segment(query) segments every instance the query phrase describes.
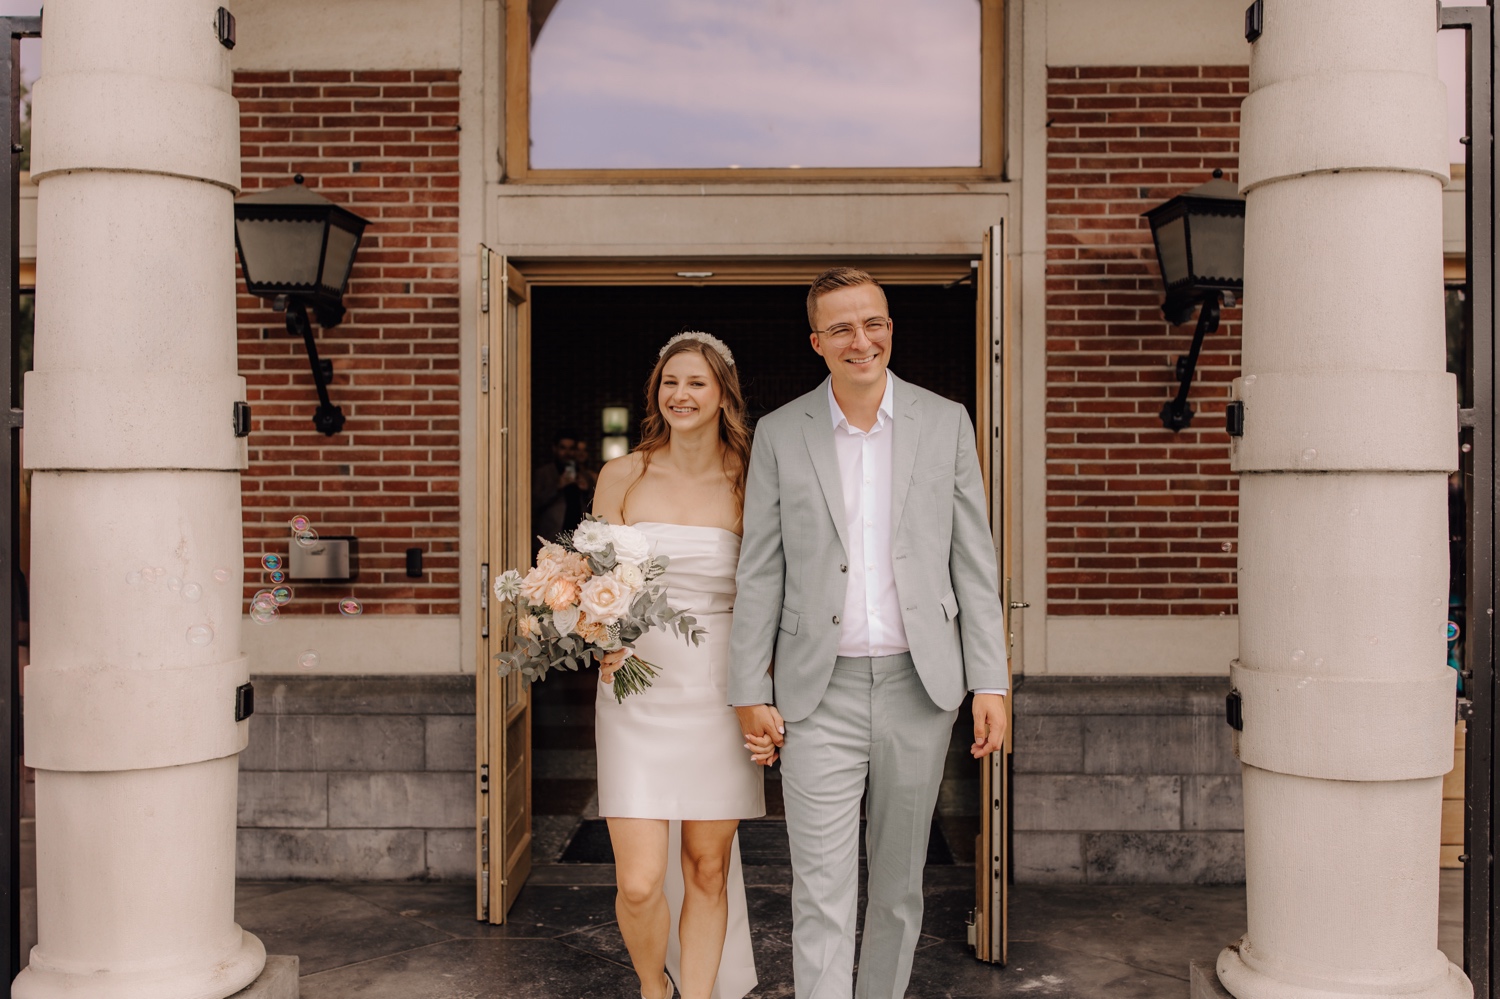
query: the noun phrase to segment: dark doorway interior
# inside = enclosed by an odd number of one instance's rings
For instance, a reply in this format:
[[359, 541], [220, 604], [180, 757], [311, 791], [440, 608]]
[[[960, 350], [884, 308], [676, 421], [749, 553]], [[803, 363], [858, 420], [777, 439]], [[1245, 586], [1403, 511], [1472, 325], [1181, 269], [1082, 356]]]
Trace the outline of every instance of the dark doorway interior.
[[[531, 290], [533, 456], [537, 464], [550, 460], [555, 434], [567, 430], [585, 437], [592, 465], [599, 465], [603, 408], [623, 405], [630, 409], [629, 436], [635, 441], [642, 409], [644, 385], [661, 347], [676, 332], [699, 328], [722, 338], [734, 353], [753, 420], [817, 386], [828, 372], [822, 360], [809, 348], [804, 286], [534, 286]], [[534, 863], [609, 862], [607, 835], [597, 820], [593, 728], [594, 674], [554, 673], [533, 691], [533, 767]], [[974, 414], [976, 295], [972, 280], [956, 285], [896, 285], [885, 288], [896, 325], [890, 366], [902, 377], [963, 404]], [[978, 768], [966, 754], [973, 728], [966, 705], [957, 722], [934, 826], [930, 863], [973, 864], [979, 809]], [[767, 773], [767, 821], [747, 823], [741, 838], [748, 864], [786, 862], [779, 771]]]

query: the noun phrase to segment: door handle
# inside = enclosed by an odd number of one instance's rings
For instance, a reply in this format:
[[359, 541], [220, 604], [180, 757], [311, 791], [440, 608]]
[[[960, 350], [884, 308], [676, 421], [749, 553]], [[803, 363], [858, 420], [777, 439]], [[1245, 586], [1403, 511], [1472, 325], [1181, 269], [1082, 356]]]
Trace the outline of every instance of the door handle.
[[1012, 610], [1016, 610], [1028, 608], [1031, 606], [1028, 602], [1020, 601], [1011, 601], [1008, 606]]

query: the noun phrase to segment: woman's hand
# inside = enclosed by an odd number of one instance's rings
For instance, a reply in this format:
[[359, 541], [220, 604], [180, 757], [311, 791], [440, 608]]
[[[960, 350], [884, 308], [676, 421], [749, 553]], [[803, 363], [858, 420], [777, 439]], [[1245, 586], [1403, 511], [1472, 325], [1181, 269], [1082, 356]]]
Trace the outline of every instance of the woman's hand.
[[608, 685], [612, 684], [612, 680], [614, 673], [622, 663], [631, 653], [630, 648], [623, 648], [605, 653], [600, 661], [600, 682]]
[[752, 762], [758, 765], [768, 767], [778, 758], [777, 749], [770, 735], [747, 736], [746, 749], [750, 751]]

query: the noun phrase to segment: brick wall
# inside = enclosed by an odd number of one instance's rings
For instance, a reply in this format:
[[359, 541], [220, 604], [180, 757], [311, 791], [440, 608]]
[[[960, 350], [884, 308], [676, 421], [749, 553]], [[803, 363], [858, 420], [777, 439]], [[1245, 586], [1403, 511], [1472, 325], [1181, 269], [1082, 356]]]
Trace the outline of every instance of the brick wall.
[[1191, 427], [1175, 435], [1161, 426], [1158, 410], [1175, 392], [1174, 360], [1191, 346], [1192, 326], [1170, 327], [1160, 314], [1161, 288], [1149, 228], [1140, 213], [1208, 179], [1216, 166], [1234, 180], [1238, 156], [1239, 105], [1249, 87], [1246, 67], [1049, 67], [1047, 305], [1048, 357], [1047, 417], [1049, 613], [1062, 615], [1235, 613], [1236, 480], [1230, 471], [1223, 413], [1230, 380], [1239, 373], [1239, 310], [1225, 310], [1220, 329], [1204, 342], [1190, 400], [1197, 414]]
[[[310, 420], [318, 402], [303, 346], [286, 335], [283, 318], [243, 293], [239, 300], [239, 357], [254, 415], [249, 468], [243, 477], [248, 592], [259, 584], [258, 552], [287, 549], [289, 518], [304, 513], [322, 535], [356, 535], [360, 540], [360, 580], [351, 587], [298, 587], [285, 613], [335, 613], [338, 599], [352, 591], [368, 613], [458, 613], [459, 468], [458, 71], [370, 71], [237, 72], [233, 91], [240, 102], [243, 185], [247, 191], [290, 183], [294, 174], [304, 174], [308, 187], [370, 220], [345, 297], [348, 314], [340, 327], [317, 333], [319, 353], [333, 363], [332, 401], [346, 414], [345, 430], [330, 439], [316, 432]], [[420, 580], [405, 577], [405, 549], [423, 548], [426, 573]]]

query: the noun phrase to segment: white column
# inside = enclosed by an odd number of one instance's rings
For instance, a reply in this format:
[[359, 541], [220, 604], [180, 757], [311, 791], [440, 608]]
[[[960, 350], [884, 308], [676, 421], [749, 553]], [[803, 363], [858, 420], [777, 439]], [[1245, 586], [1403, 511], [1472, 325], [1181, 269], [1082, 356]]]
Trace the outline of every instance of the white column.
[[1356, 996], [1468, 997], [1472, 986], [1437, 948], [1441, 777], [1451, 766], [1455, 674], [1444, 664], [1447, 575], [1446, 477], [1457, 461], [1456, 384], [1445, 368], [1440, 191], [1447, 177], [1444, 92], [1437, 78], [1434, 5], [1428, 0], [1265, 0], [1264, 33], [1252, 50], [1250, 94], [1244, 103], [1240, 183], [1247, 196], [1244, 369], [1235, 391], [1245, 404], [1245, 432], [1233, 452], [1241, 476], [1240, 651], [1231, 679], [1243, 698], [1244, 728], [1235, 741], [1244, 769], [1248, 933], [1218, 957], [1219, 980], [1239, 999], [1306, 999]]
[[25, 753], [37, 772], [38, 943], [12, 991], [18, 999], [85, 995], [93, 999], [217, 999], [240, 990], [257, 976], [266, 960], [262, 944], [233, 922], [237, 760], [249, 726], [235, 721], [235, 689], [248, 675], [240, 647], [242, 551], [239, 475], [246, 449], [233, 435], [232, 406], [245, 395], [236, 364], [232, 198], [239, 179], [238, 117], [227, 51], [216, 37], [216, 0], [49, 0], [45, 11], [42, 78], [35, 86], [33, 176], [39, 184], [36, 370], [26, 379], [27, 463], [33, 471], [32, 663], [26, 675]]

